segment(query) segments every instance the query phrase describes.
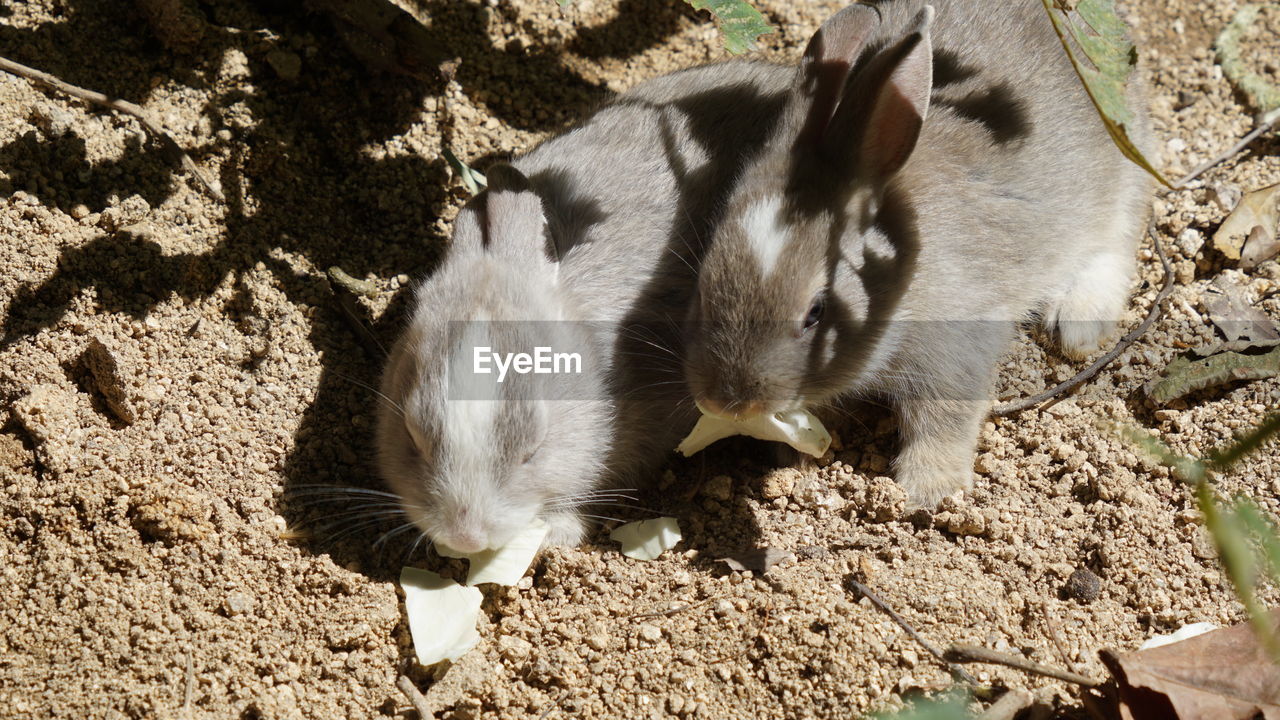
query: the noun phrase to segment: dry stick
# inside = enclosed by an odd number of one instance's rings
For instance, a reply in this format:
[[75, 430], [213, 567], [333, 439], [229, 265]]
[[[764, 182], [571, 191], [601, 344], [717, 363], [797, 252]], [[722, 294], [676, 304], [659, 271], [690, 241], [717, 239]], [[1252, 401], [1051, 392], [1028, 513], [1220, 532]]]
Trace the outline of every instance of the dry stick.
[[1040, 604], [1040, 609], [1041, 617], [1048, 631], [1049, 636], [1058, 651], [1059, 656], [1063, 663], [1073, 670], [1074, 668], [1072, 661], [1065, 648], [1065, 643], [1058, 629], [1058, 625], [1050, 607], [1047, 602]]
[[404, 675], [400, 675], [396, 683], [397, 688], [401, 691], [415, 711], [419, 714], [421, 720], [433, 720], [434, 716], [426, 699], [408, 677]]
[[1163, 302], [1173, 290], [1174, 275], [1152, 218], [1148, 226], [1148, 233], [1152, 238], [1156, 252], [1162, 264], [1164, 276], [1163, 286], [1158, 293], [1146, 317], [1139, 326], [1122, 338], [1113, 349], [1068, 380], [1052, 388], [1034, 396], [998, 405], [992, 411], [992, 415], [1003, 416], [1013, 414], [1033, 407], [1075, 389], [1095, 376], [1135, 342], [1160, 316]]
[[847, 580], [851, 586], [897, 623], [907, 634], [936, 658], [947, 666], [950, 671], [971, 685], [977, 686], [980, 682], [960, 666], [947, 660], [943, 653], [919, 634], [914, 627], [897, 613], [882, 599], [868, 587], [853, 579]]
[[193, 654], [188, 654], [186, 660], [183, 700], [183, 716], [189, 720], [192, 716], [192, 704], [195, 674], [194, 673], [194, 658]]
[[365, 325], [358, 310], [354, 293], [330, 274], [326, 276], [328, 280], [332, 298], [335, 306], [344, 322], [370, 358], [376, 360], [384, 360], [387, 356], [387, 352], [369, 327]]
[[1224, 162], [1242, 150], [1263, 134], [1280, 122], [1280, 108], [1270, 112], [1263, 116], [1257, 127], [1245, 136], [1241, 140], [1218, 156], [1207, 161], [1177, 182], [1176, 187], [1180, 189], [1217, 165]]
[[84, 89], [70, 84], [50, 74], [18, 63], [0, 56], [0, 69], [38, 84], [52, 88], [65, 94], [85, 101], [101, 105], [136, 118], [146, 131], [156, 138], [171, 151], [178, 155], [184, 168], [190, 173], [195, 176], [211, 195], [221, 202], [225, 202], [225, 196], [204, 175], [178, 143], [161, 127], [153, 122], [142, 107], [127, 101], [110, 97], [98, 92]]
[[952, 645], [945, 654], [948, 659], [958, 662], [977, 662], [1003, 665], [1029, 673], [1053, 678], [1085, 687], [1097, 687], [1100, 681], [1073, 672], [1039, 664], [1023, 658], [976, 646], [964, 645]]

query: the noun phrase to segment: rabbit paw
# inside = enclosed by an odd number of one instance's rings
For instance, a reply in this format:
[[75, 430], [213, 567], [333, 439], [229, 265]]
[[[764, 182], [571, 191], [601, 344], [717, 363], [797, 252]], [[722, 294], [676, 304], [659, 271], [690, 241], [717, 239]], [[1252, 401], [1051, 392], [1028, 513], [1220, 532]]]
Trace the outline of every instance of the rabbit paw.
[[896, 480], [907, 492], [909, 497], [908, 504], [909, 508], [922, 508], [932, 510], [945, 498], [958, 492], [970, 489], [973, 485], [974, 474], [969, 466], [957, 467], [943, 467], [910, 463], [901, 463], [896, 472]]
[[1129, 295], [1132, 262], [1116, 254], [1108, 253], [1094, 257], [1078, 270], [1069, 283], [1050, 303], [1045, 316], [1044, 327], [1056, 335], [1064, 355], [1074, 360], [1084, 360], [1106, 343], [1115, 332], [1117, 321], [1122, 315]]
[[580, 544], [584, 538], [586, 527], [583, 517], [572, 511], [553, 511], [544, 518], [549, 527], [544, 543], [545, 546], [575, 546]]

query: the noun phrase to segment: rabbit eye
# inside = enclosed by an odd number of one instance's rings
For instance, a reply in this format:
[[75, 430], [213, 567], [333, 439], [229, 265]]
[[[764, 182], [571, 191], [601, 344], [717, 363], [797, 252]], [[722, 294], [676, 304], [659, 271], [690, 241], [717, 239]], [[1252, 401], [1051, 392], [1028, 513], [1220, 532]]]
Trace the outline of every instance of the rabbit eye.
[[825, 304], [823, 298], [816, 298], [811, 306], [803, 322], [803, 329], [807, 331], [819, 323], [822, 317]]

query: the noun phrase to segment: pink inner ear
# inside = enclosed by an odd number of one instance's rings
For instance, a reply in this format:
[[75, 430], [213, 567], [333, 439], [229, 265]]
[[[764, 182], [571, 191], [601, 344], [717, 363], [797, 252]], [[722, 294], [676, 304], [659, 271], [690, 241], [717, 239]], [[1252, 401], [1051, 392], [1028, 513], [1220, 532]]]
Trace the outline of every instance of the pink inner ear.
[[903, 166], [913, 149], [923, 123], [923, 117], [918, 113], [913, 101], [891, 85], [883, 91], [868, 122], [860, 153], [860, 163], [865, 171], [876, 180], [886, 179]]
[[797, 145], [816, 149], [832, 118], [852, 67], [879, 23], [879, 14], [869, 6], [853, 5], [841, 11], [824, 23], [811, 39], [805, 51], [799, 70], [795, 91], [803, 96], [800, 106], [805, 108], [803, 125], [797, 137]]
[[932, 55], [928, 35], [922, 37], [900, 62], [876, 94], [874, 105], [867, 122], [860, 146], [859, 165], [864, 174], [873, 179], [883, 181], [901, 169], [914, 148], [927, 113], [932, 85]]

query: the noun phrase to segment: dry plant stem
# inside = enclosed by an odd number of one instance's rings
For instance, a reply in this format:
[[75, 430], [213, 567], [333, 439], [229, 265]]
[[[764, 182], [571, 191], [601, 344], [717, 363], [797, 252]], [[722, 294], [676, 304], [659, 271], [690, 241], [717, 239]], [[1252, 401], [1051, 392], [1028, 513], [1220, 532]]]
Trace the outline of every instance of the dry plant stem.
[[1091, 379], [1114, 360], [1144, 334], [1160, 315], [1163, 302], [1173, 290], [1174, 275], [1155, 226], [1154, 218], [1148, 224], [1148, 233], [1152, 239], [1157, 254], [1162, 264], [1164, 279], [1163, 285], [1153, 302], [1147, 315], [1140, 325], [1123, 337], [1112, 349], [1089, 366], [1066, 381], [1037, 395], [1006, 403], [994, 407], [991, 414], [998, 416], [1010, 415], [1036, 406], [1074, 389]]
[[975, 720], [1012, 720], [1020, 712], [1031, 705], [1034, 700], [1033, 694], [1024, 689], [1011, 689], [983, 713]]
[[946, 665], [951, 672], [969, 684], [975, 686], [979, 685], [978, 680], [957, 664], [950, 662], [938, 648], [925, 639], [903, 618], [869, 588], [856, 580], [848, 579], [849, 584], [899, 625], [908, 635], [937, 659]]
[[354, 293], [372, 298], [380, 294], [376, 282], [356, 279], [347, 273], [339, 266], [332, 266], [327, 271], [327, 277], [331, 283], [337, 283]]
[[433, 720], [433, 714], [425, 698], [409, 678], [404, 675], [400, 675], [397, 680], [396, 685], [422, 720]]
[[977, 662], [1002, 665], [1023, 671], [1031, 674], [1049, 677], [1085, 687], [1095, 687], [1101, 683], [1091, 678], [1072, 672], [1040, 664], [1023, 658], [976, 646], [964, 645], [952, 645], [944, 656], [958, 662]]
[[354, 293], [339, 281], [335, 281], [331, 275], [327, 277], [335, 306], [344, 321], [358, 342], [370, 358], [376, 360], [385, 360], [387, 353], [372, 331], [366, 326], [357, 309], [357, 305]]
[[0, 69], [33, 82], [56, 90], [72, 97], [100, 105], [136, 118], [146, 131], [156, 138], [168, 149], [179, 157], [183, 167], [199, 181], [212, 196], [222, 203], [226, 200], [222, 192], [209, 181], [178, 143], [161, 127], [153, 122], [142, 107], [124, 100], [111, 98], [101, 93], [84, 89], [67, 83], [52, 75], [26, 66], [0, 56]]
[[1079, 666], [1072, 661], [1069, 654], [1066, 650], [1056, 617], [1049, 603], [1040, 603], [1040, 611], [1043, 622], [1063, 664], [1074, 672]]
[[183, 716], [189, 720], [192, 716], [192, 701], [193, 697], [195, 673], [194, 672], [194, 655], [188, 654], [186, 660], [182, 712]]
[[1272, 111], [1263, 117], [1258, 126], [1230, 148], [1211, 160], [1207, 161], [1184, 177], [1177, 181], [1176, 187], [1180, 189], [1196, 179], [1209, 170], [1226, 161], [1245, 148], [1256, 139], [1273, 128], [1280, 119], [1280, 111]]

